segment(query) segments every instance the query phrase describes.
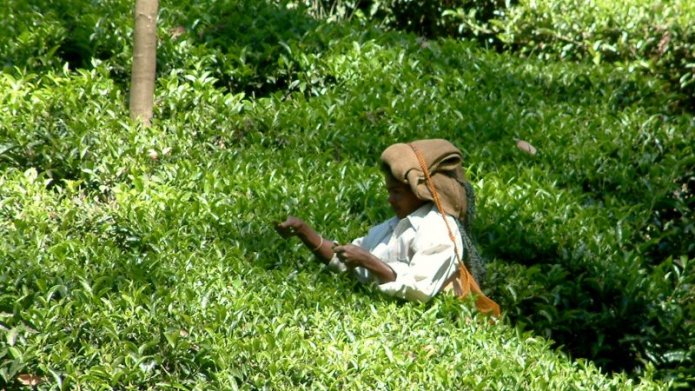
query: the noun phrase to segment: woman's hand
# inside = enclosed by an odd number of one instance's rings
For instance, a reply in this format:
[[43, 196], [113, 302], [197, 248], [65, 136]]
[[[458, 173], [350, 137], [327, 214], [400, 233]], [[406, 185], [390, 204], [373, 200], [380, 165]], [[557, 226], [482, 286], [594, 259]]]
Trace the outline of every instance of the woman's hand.
[[357, 267], [363, 267], [367, 269], [375, 275], [381, 283], [391, 282], [395, 280], [397, 276], [393, 269], [364, 248], [351, 244], [339, 246], [333, 247], [333, 250], [339, 259], [347, 266], [352, 268]]
[[297, 236], [299, 232], [305, 229], [306, 223], [302, 220], [296, 217], [292, 216], [288, 216], [284, 222], [276, 223], [275, 226], [275, 230], [284, 238], [288, 238], [293, 236]]
[[351, 244], [346, 244], [333, 247], [333, 250], [338, 257], [346, 266], [351, 267], [365, 266], [373, 256], [373, 255], [366, 250], [361, 247]]
[[323, 239], [321, 235], [316, 232], [312, 227], [299, 218], [292, 216], [288, 216], [284, 222], [275, 222], [274, 225], [275, 230], [285, 239], [296, 236], [302, 241], [304, 245], [312, 251], [319, 259], [325, 263], [328, 263], [333, 256], [333, 252], [331, 248], [331, 242]]

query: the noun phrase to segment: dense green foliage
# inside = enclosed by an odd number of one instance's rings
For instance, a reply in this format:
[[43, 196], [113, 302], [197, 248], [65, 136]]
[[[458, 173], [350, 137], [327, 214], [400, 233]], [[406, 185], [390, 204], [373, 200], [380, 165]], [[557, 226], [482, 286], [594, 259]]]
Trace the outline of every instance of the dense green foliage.
[[[17, 386], [22, 373], [40, 376], [44, 388], [263, 388], [397, 389], [423, 385], [445, 389], [651, 389], [693, 385], [695, 361], [695, 260], [693, 207], [695, 119], [673, 112], [666, 81], [602, 64], [575, 64], [502, 55], [468, 42], [423, 39], [401, 32], [386, 33], [365, 25], [329, 23], [312, 18], [296, 3], [231, 0], [162, 4], [154, 126], [145, 129], [128, 121], [126, 98], [130, 52], [130, 1], [12, 1], [3, 11], [3, 28], [18, 39], [0, 42], [0, 238], [0, 385]], [[382, 149], [393, 142], [428, 137], [446, 137], [464, 149], [467, 170], [479, 194], [478, 242], [489, 263], [487, 290], [502, 306], [507, 316], [496, 326], [475, 319], [468, 308], [445, 296], [426, 304], [401, 303], [322, 269], [296, 242], [284, 242], [272, 231], [271, 222], [291, 212], [303, 216], [327, 236], [342, 242], [363, 234], [368, 226], [390, 216], [376, 160]], [[514, 138], [528, 140], [540, 149], [533, 157], [514, 148]]]
[[672, 105], [671, 109], [695, 112], [695, 23], [695, 3], [687, 0], [624, 0], [620, 1], [604, 0], [506, 0], [434, 0], [430, 1], [408, 0], [305, 0], [294, 2], [308, 5], [315, 15], [327, 14], [334, 18], [374, 19], [384, 25], [413, 32], [428, 37], [439, 37], [443, 36], [473, 38], [485, 46], [537, 58], [616, 64], [626, 72], [657, 77], [667, 82], [666, 86], [674, 96], [663, 105]]
[[483, 37], [506, 49], [511, 49], [526, 56], [564, 60], [593, 62], [597, 64], [605, 62], [617, 64], [625, 72], [641, 75], [654, 75], [666, 81], [675, 98], [663, 104], [674, 104], [673, 109], [695, 111], [695, 23], [695, 4], [691, 1], [619, 1], [597, 0], [588, 2], [582, 1], [549, 0], [544, 1], [522, 0], [518, 5], [500, 10], [495, 18], [481, 20], [465, 10], [446, 11], [443, 15], [452, 17], [460, 22], [460, 32], [465, 32]]

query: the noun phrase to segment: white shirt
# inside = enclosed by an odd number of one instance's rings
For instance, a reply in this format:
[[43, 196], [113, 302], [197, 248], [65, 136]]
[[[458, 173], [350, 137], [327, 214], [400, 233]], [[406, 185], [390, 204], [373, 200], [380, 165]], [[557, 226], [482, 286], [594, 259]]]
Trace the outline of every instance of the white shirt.
[[[433, 203], [427, 203], [403, 219], [393, 218], [371, 228], [366, 236], [356, 239], [352, 243], [367, 250], [393, 269], [396, 274], [396, 280], [378, 285], [379, 290], [389, 295], [409, 300], [426, 301], [439, 292], [445, 281], [458, 271], [455, 248], [443, 219]], [[458, 226], [452, 216], [446, 216], [457, 246], [461, 258], [463, 249]], [[368, 270], [362, 267], [356, 267], [354, 273], [360, 281], [378, 283], [378, 279]], [[328, 265], [332, 270], [343, 272], [348, 270], [347, 266], [334, 255]]]

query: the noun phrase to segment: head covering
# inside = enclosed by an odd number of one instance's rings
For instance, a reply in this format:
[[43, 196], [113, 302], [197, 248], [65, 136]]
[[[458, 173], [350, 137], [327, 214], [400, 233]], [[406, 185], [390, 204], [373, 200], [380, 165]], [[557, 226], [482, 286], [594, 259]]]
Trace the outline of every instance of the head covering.
[[426, 139], [414, 141], [408, 144], [404, 143], [393, 144], [384, 150], [381, 156], [381, 160], [385, 167], [397, 181], [408, 184], [418, 199], [429, 201], [434, 199], [425, 182], [425, 176], [413, 149], [410, 144], [420, 151], [428, 168], [432, 181], [441, 200], [442, 207], [446, 213], [460, 219], [466, 226], [468, 222], [468, 199], [466, 189], [466, 183], [462, 166], [462, 152], [448, 141], [443, 139]]

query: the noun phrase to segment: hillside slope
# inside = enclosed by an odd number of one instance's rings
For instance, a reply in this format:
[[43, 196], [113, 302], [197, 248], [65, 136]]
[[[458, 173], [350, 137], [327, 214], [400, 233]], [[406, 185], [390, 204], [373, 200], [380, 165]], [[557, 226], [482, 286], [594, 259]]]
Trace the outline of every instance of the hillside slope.
[[[429, 41], [410, 35], [355, 25], [318, 22], [301, 12], [258, 2], [227, 1], [162, 8], [155, 120], [149, 129], [127, 121], [128, 44], [110, 36], [130, 31], [128, 15], [104, 19], [85, 1], [80, 16], [45, 5], [42, 13], [17, 5], [15, 27], [31, 37], [58, 42], [55, 51], [36, 63], [25, 40], [14, 41], [0, 78], [0, 328], [0, 382], [13, 388], [29, 375], [40, 377], [40, 387], [235, 389], [407, 389], [419, 387], [446, 389], [660, 389], [687, 383], [693, 355], [692, 261], [669, 250], [680, 244], [664, 215], [683, 207], [689, 167], [693, 167], [693, 118], [662, 113], [660, 83], [601, 67], [521, 60], [452, 40]], [[327, 236], [343, 242], [363, 234], [370, 225], [390, 216], [377, 163], [380, 151], [393, 142], [435, 137], [448, 138], [464, 150], [466, 169], [479, 194], [478, 241], [490, 264], [486, 289], [507, 313], [498, 325], [478, 320], [466, 305], [445, 296], [426, 304], [402, 303], [322, 269], [298, 243], [281, 241], [271, 224], [289, 213], [303, 216]], [[94, 19], [115, 24], [109, 31], [98, 30], [78, 46], [66, 41], [62, 23], [70, 17], [82, 28]], [[531, 141], [540, 151], [533, 157], [515, 148], [515, 139]], [[20, 25], [38, 14], [48, 32]], [[122, 0], [107, 15], [128, 8]]]

